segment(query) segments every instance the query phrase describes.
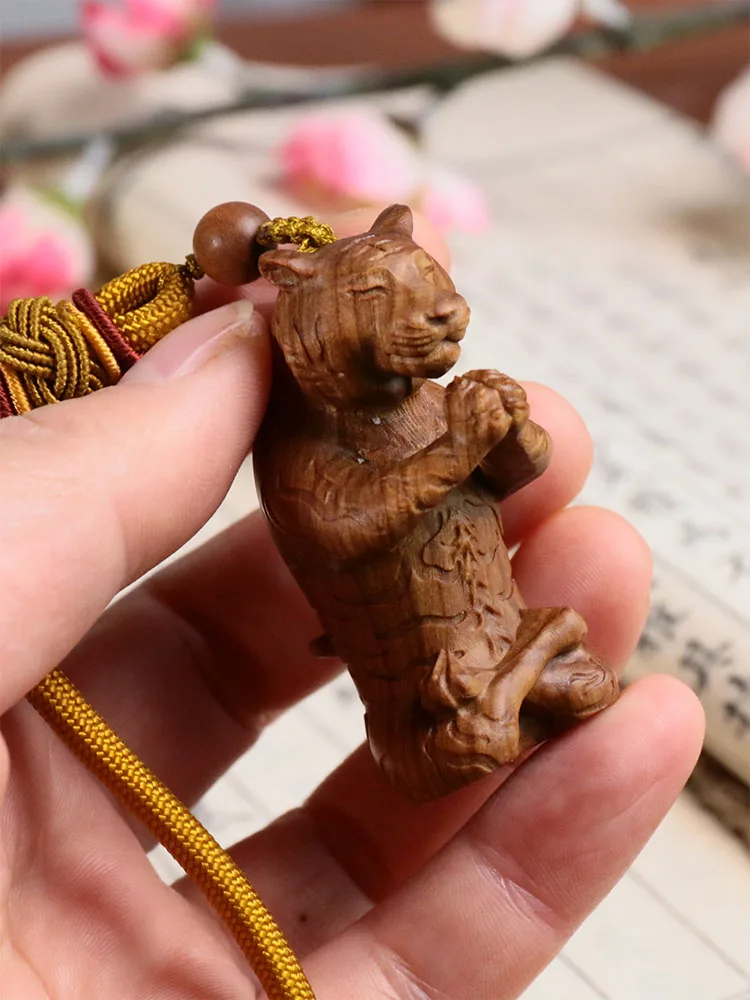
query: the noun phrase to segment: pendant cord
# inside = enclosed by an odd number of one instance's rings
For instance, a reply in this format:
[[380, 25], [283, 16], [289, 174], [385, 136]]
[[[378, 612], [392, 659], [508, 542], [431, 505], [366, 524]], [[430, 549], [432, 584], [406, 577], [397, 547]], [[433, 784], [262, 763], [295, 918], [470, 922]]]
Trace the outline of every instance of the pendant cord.
[[76, 687], [60, 669], [54, 669], [27, 696], [30, 703], [74, 754], [129, 812], [137, 818], [166, 849], [201, 890], [237, 943], [264, 988], [269, 1000], [314, 1000], [314, 994], [293, 951], [269, 912], [237, 865], [188, 809], [121, 740], [83, 697]]

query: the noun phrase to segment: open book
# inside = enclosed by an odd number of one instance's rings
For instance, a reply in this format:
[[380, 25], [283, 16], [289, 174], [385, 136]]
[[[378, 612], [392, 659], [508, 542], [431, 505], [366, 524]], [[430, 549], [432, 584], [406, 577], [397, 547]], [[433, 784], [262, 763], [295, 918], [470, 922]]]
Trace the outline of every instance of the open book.
[[[472, 305], [473, 319], [462, 361], [467, 367], [494, 367], [554, 386], [567, 395], [585, 417], [596, 445], [594, 472], [580, 500], [616, 509], [637, 526], [652, 546], [656, 564], [651, 616], [626, 677], [657, 671], [675, 673], [695, 689], [707, 710], [707, 750], [744, 783], [750, 782], [750, 353], [750, 186], [695, 127], [652, 102], [578, 64], [555, 61], [475, 81], [446, 103], [429, 126], [431, 146], [440, 157], [472, 173], [491, 194], [495, 218], [491, 252], [478, 252], [472, 239], [455, 242], [455, 282]], [[750, 996], [750, 868], [739, 847], [685, 796], [628, 874], [526, 996], [530, 1000], [724, 1000]], [[746, 792], [744, 822], [750, 826]]]
[[[444, 162], [458, 166], [483, 184], [492, 199], [496, 226], [480, 248], [474, 239], [454, 240], [455, 279], [474, 312], [460, 367], [497, 367], [519, 378], [541, 380], [565, 393], [583, 414], [596, 440], [596, 468], [581, 500], [617, 509], [640, 529], [655, 550], [656, 572], [652, 614], [628, 673], [674, 672], [698, 691], [708, 714], [707, 749], [740, 780], [750, 782], [750, 286], [750, 187], [693, 126], [652, 102], [576, 63], [555, 60], [473, 81], [440, 105], [427, 119], [427, 146]], [[525, 997], [529, 1000], [750, 1000], [750, 871], [741, 844], [684, 795], [626, 877]], [[272, 726], [254, 749], [205, 797], [198, 814], [228, 845], [300, 801], [363, 738], [362, 711], [350, 680], [344, 675]], [[249, 471], [244, 470], [221, 512], [201, 537], [248, 511], [253, 494]]]
[[[470, 240], [456, 247], [456, 283], [472, 305], [473, 319], [462, 362], [472, 367], [494, 367], [553, 386], [567, 395], [585, 417], [597, 447], [593, 474], [581, 499], [616, 509], [640, 529], [655, 551], [656, 573], [651, 618], [629, 672], [670, 671], [689, 683], [702, 698], [708, 717], [707, 749], [740, 777], [750, 781], [750, 343], [750, 185], [719, 158], [700, 132], [665, 109], [580, 66], [556, 62], [476, 81], [434, 118], [432, 141], [442, 156], [473, 172], [491, 193], [496, 222], [491, 252], [476, 253]], [[475, 127], [482, 107], [485, 127]]]

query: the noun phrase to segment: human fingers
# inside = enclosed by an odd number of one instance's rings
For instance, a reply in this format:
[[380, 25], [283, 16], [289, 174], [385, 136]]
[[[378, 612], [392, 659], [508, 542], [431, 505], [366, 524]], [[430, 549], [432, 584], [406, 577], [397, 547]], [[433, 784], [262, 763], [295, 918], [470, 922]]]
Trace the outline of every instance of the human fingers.
[[[380, 900], [412, 878], [457, 833], [512, 772], [511, 766], [457, 793], [427, 805], [414, 806], [388, 784], [375, 765], [367, 748], [360, 748], [314, 794], [303, 809], [291, 813], [235, 848], [233, 853], [283, 922], [297, 935], [296, 944], [305, 953], [337, 933], [362, 914], [372, 900]], [[651, 558], [647, 546], [631, 526], [612, 513], [594, 508], [574, 508], [557, 515], [541, 527], [523, 558], [517, 557], [516, 580], [529, 606], [574, 605], [588, 621], [596, 650], [606, 661], [621, 667], [633, 650], [645, 618], [651, 574]], [[307, 918], [302, 925], [297, 916], [303, 911]]]
[[193, 802], [250, 746], [270, 719], [343, 668], [338, 660], [314, 658], [308, 646], [320, 630], [318, 621], [279, 555], [262, 514], [257, 511], [192, 552], [153, 575], [111, 607], [64, 663], [64, 669], [119, 734], [184, 801]]
[[625, 520], [611, 511], [597, 507], [575, 506], [557, 512], [524, 538], [513, 562], [514, 574], [524, 592], [532, 593], [534, 607], [569, 606], [581, 611], [588, 624], [587, 642], [603, 659], [621, 669], [634, 649], [643, 627], [648, 611], [653, 562], [649, 547], [640, 534]]
[[0, 713], [19, 699], [68, 652], [120, 589], [188, 539], [218, 506], [249, 446], [264, 409], [270, 379], [268, 341], [262, 319], [239, 302], [196, 319], [169, 336], [133, 368], [117, 387], [0, 421], [0, 579], [4, 586], [0, 607], [0, 634], [3, 644], [3, 669], [0, 678]]
[[549, 466], [539, 478], [506, 500], [503, 506], [504, 534], [510, 546], [514, 545], [532, 532], [556, 512], [564, 508], [578, 496], [590, 473], [593, 459], [593, 444], [583, 419], [571, 403], [553, 389], [537, 383], [524, 383], [530, 407], [531, 419], [545, 428], [554, 443]]
[[426, 998], [460, 997], [464, 1000], [513, 1000], [543, 970], [585, 918], [624, 874], [680, 792], [700, 750], [704, 720], [696, 697], [674, 679], [655, 677], [636, 684], [610, 709], [540, 750], [502, 786], [465, 829], [417, 876], [339, 936], [309, 958], [306, 969], [319, 992], [334, 999], [355, 995], [362, 1000], [376, 1000], [386, 994], [394, 1000], [406, 1000], [417, 993]]

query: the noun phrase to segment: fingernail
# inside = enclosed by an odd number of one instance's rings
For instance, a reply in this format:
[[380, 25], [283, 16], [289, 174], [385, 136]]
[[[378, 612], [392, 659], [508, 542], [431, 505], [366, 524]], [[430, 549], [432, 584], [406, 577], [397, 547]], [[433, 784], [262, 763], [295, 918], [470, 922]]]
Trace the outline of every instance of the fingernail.
[[193, 373], [228, 349], [259, 332], [260, 322], [254, 322], [254, 307], [252, 301], [240, 300], [193, 319], [169, 335], [154, 347], [122, 377], [120, 384], [146, 383], [158, 384]]

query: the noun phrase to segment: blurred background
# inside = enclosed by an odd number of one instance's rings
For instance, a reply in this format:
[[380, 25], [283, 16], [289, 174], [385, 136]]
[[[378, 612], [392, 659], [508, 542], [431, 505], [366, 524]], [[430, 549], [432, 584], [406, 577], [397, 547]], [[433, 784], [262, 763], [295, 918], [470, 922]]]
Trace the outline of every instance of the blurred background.
[[[232, 38], [235, 45], [250, 56], [283, 61], [291, 57], [304, 63], [368, 62], [374, 58], [387, 63], [420, 65], [431, 57], [452, 47], [446, 38], [437, 39], [428, 14], [428, 0], [217, 0], [216, 9], [218, 37]], [[659, 96], [705, 119], [720, 87], [730, 81], [748, 60], [748, 37], [742, 24], [735, 24], [695, 39], [665, 46], [656, 59], [636, 60], [637, 65], [623, 66], [621, 60], [613, 60], [612, 71], [639, 75], [642, 85], [652, 88], [660, 87]], [[27, 40], [33, 46], [56, 35], [73, 35], [80, 24], [79, 0], [5, 0], [0, 20], [3, 41], [13, 46], [3, 54], [7, 68], [17, 56], [16, 44]], [[683, 11], [692, 7], [721, 6], [720, 1], [666, 0], [633, 0], [627, 5], [634, 11]], [[303, 17], [300, 34], [288, 31], [289, 18]]]
[[[64, 296], [149, 260], [181, 261], [191, 248], [193, 228], [204, 211], [225, 200], [250, 200], [272, 215], [315, 213], [323, 218], [350, 207], [405, 201], [426, 215], [450, 243], [456, 284], [473, 309], [460, 368], [491, 367], [550, 384], [567, 395], [584, 415], [595, 442], [594, 470], [579, 502], [602, 504], [632, 520], [656, 554], [651, 616], [624, 676], [627, 684], [654, 670], [677, 675], [702, 698], [708, 721], [705, 750], [686, 791], [630, 872], [523, 1000], [750, 1000], [750, 868], [750, 515], [750, 134], [749, 3], [728, 0], [314, 0], [5, 0], [0, 18], [0, 312], [17, 296]], [[362, 712], [346, 673], [269, 727], [258, 743], [197, 805], [198, 814], [224, 844], [232, 844], [298, 803], [363, 739]], [[257, 504], [249, 462], [218, 513], [190, 546], [225, 528]], [[157, 850], [153, 863], [166, 880], [176, 877], [168, 858]]]
[[[5, 0], [3, 16], [3, 29], [7, 38], [43, 34], [48, 35], [54, 32], [73, 32], [77, 27], [79, 6], [77, 0]], [[314, 6], [316, 0], [220, 0], [219, 7], [220, 15], [239, 15], [250, 12], [253, 16], [262, 16], [282, 11]], [[338, 0], [340, 5], [357, 0]], [[334, 6], [335, 0], [328, 5]]]

